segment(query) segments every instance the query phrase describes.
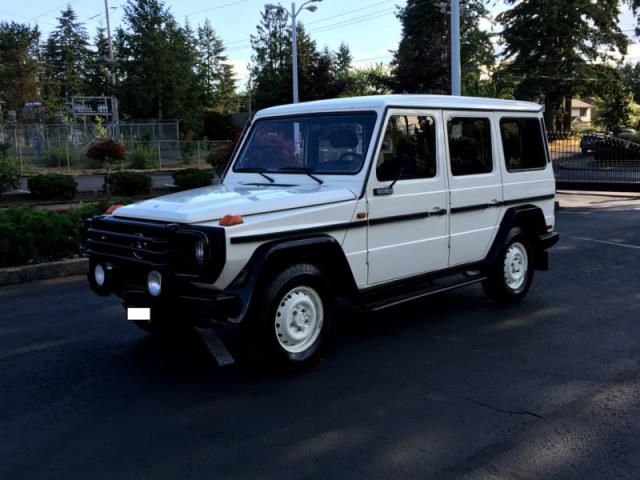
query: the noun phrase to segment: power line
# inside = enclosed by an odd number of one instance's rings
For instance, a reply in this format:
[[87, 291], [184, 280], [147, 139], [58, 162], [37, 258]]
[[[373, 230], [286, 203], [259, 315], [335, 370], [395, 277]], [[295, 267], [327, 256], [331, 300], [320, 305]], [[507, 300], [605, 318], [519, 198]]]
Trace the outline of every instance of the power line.
[[307, 26], [316, 24], [320, 23], [337, 18], [353, 13], [358, 12], [376, 7], [381, 5], [390, 3], [390, 0], [385, 0], [380, 2], [363, 7], [344, 12], [339, 14], [327, 17], [324, 17], [315, 21], [306, 23]]
[[214, 7], [185, 14], [185, 16], [193, 16], [212, 11], [218, 10], [229, 7], [248, 2], [248, 0], [241, 0], [237, 1], [231, 2]]
[[45, 12], [29, 19], [29, 23], [31, 21], [36, 20], [51, 13], [59, 11], [63, 8], [76, 2], [78, 0], [69, 0], [63, 4], [51, 10]]

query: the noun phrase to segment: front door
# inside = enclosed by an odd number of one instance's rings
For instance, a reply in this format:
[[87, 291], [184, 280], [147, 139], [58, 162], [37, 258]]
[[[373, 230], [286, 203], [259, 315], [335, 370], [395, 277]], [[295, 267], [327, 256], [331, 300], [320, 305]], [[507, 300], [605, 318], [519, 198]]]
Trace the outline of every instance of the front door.
[[503, 194], [501, 180], [501, 170], [497, 163], [496, 147], [497, 143], [492, 114], [487, 113], [445, 112], [449, 166], [450, 207], [451, 215], [450, 267], [481, 260], [486, 256], [495, 235], [501, 213]]
[[367, 188], [369, 226], [368, 231], [368, 284], [372, 285], [445, 268], [448, 262], [448, 201], [447, 176], [444, 164], [443, 126], [441, 113], [436, 111], [412, 110], [390, 110], [384, 126], [384, 135], [375, 156]]

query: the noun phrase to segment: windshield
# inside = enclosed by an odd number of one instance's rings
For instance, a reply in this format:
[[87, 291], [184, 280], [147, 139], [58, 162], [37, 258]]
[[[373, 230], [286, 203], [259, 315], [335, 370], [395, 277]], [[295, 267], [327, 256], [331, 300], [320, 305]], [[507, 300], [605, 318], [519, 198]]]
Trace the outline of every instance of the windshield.
[[375, 112], [340, 115], [313, 115], [288, 118], [259, 120], [254, 124], [249, 137], [234, 166], [234, 172], [257, 170], [268, 173], [301, 172], [324, 174], [356, 174], [361, 170], [368, 150], [377, 116]]

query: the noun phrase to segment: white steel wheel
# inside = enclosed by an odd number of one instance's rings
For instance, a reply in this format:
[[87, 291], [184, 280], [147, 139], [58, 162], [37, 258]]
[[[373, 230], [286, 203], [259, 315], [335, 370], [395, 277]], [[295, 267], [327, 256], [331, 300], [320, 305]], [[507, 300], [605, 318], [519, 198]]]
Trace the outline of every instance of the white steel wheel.
[[506, 286], [514, 292], [517, 293], [521, 292], [526, 286], [528, 278], [529, 260], [526, 247], [521, 243], [516, 241], [509, 246], [505, 254], [503, 268], [504, 278]]
[[299, 353], [304, 352], [312, 346], [318, 339], [322, 331], [324, 320], [324, 310], [321, 295], [314, 289], [307, 286], [297, 286], [288, 292], [280, 301], [275, 314], [275, 327], [276, 337], [281, 348], [289, 353]]

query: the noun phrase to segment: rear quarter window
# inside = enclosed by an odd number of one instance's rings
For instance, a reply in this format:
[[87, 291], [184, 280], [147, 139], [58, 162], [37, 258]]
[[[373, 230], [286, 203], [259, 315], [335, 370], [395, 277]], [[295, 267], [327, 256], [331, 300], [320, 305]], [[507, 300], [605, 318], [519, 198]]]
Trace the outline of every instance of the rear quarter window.
[[543, 136], [541, 123], [538, 118], [502, 118], [500, 122], [500, 127], [504, 157], [507, 170], [510, 172], [544, 169], [547, 163], [545, 151], [545, 145]]

